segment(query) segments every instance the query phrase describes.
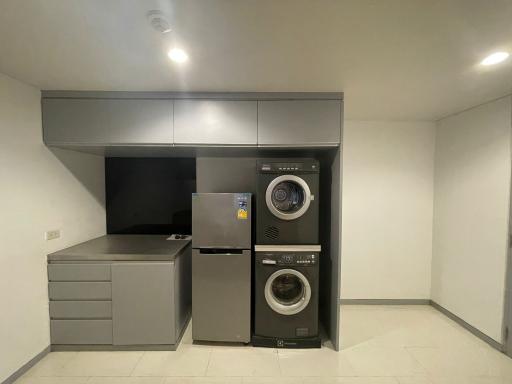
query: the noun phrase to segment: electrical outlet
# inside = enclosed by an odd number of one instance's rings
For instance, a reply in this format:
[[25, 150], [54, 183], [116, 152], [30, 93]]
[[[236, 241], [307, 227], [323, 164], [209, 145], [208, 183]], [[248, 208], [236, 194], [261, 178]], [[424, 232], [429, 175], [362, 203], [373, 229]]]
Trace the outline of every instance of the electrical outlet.
[[48, 240], [46, 241], [55, 239], [60, 238], [60, 230], [50, 230], [45, 233], [45, 239]]

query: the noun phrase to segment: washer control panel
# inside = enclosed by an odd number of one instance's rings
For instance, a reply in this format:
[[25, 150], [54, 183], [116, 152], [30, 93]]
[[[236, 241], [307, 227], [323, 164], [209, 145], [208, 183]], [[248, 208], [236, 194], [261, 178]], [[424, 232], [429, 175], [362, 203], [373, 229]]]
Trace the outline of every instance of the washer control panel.
[[261, 255], [261, 263], [265, 265], [292, 266], [307, 266], [316, 265], [318, 262], [318, 253], [312, 252], [303, 252], [299, 253], [287, 252], [280, 253], [265, 253]]

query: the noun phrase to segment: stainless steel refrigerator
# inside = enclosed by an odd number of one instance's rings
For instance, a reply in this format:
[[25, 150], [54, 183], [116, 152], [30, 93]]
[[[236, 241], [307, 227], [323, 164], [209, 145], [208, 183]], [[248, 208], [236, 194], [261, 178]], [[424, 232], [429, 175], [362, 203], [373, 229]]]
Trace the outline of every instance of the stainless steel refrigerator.
[[250, 342], [251, 307], [251, 193], [197, 193], [192, 195], [192, 336], [195, 341], [243, 342]]

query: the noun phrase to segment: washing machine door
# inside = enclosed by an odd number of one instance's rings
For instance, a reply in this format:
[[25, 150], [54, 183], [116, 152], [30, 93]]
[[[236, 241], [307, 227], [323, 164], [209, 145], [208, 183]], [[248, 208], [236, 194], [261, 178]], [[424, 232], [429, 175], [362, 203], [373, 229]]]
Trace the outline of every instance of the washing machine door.
[[267, 302], [271, 309], [280, 314], [285, 315], [293, 315], [299, 313], [307, 307], [311, 298], [311, 287], [306, 277], [301, 273], [293, 269], [282, 269], [273, 273], [267, 280], [265, 286], [265, 297]]
[[293, 220], [298, 218], [305, 214], [309, 208], [312, 197], [310, 189], [307, 183], [301, 178], [295, 175], [283, 175], [275, 178], [268, 186], [266, 192], [266, 204], [271, 213], [277, 217], [284, 220]]

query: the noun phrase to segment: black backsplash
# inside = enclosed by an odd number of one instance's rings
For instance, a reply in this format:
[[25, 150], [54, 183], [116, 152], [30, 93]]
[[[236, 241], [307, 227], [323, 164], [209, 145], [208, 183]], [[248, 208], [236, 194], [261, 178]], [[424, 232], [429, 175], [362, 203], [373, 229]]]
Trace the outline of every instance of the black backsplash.
[[176, 233], [191, 234], [191, 196], [196, 190], [196, 164], [194, 158], [105, 158], [107, 234], [167, 234]]

